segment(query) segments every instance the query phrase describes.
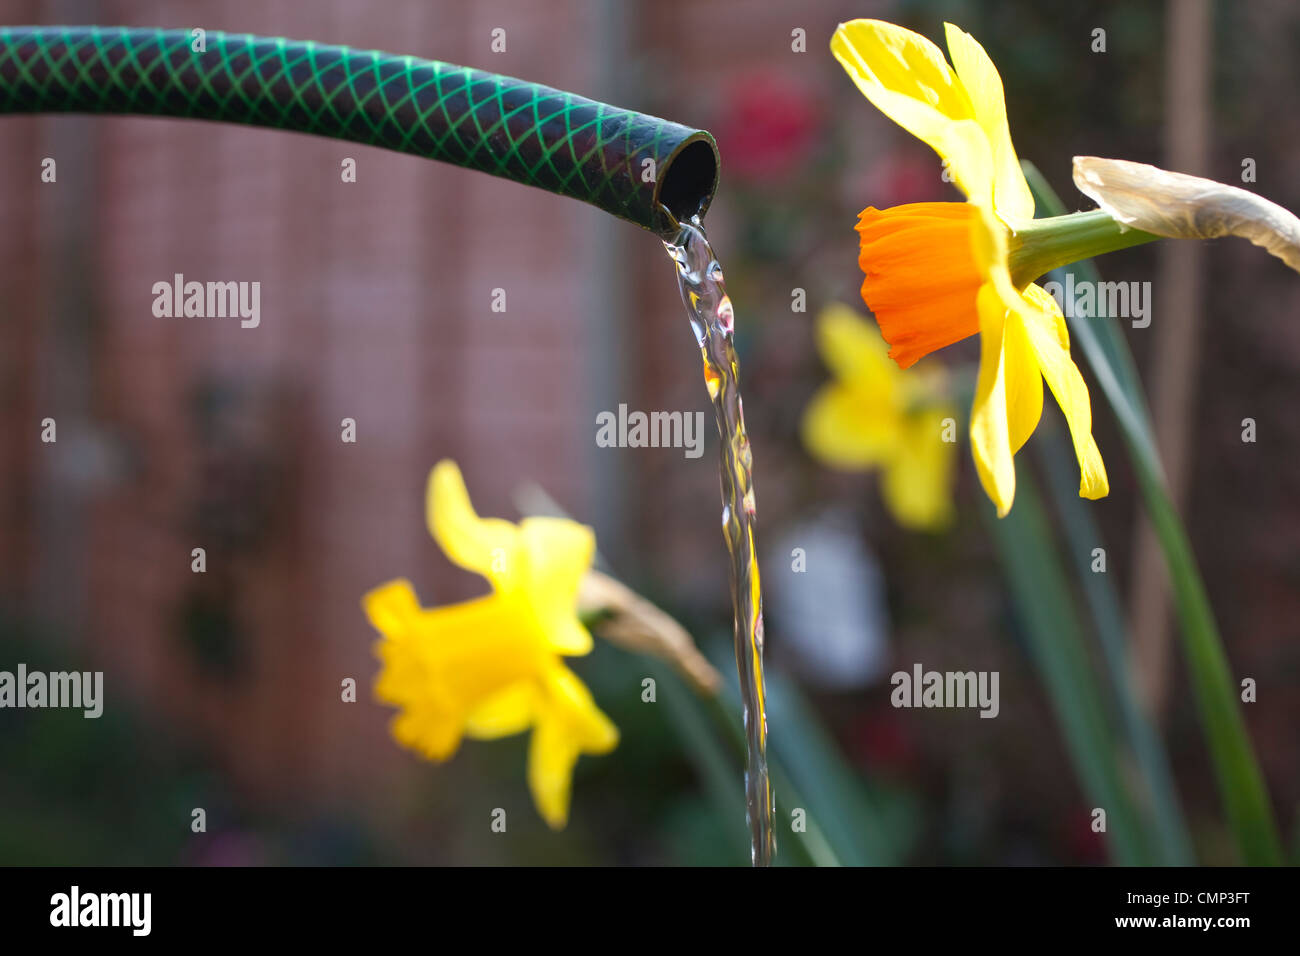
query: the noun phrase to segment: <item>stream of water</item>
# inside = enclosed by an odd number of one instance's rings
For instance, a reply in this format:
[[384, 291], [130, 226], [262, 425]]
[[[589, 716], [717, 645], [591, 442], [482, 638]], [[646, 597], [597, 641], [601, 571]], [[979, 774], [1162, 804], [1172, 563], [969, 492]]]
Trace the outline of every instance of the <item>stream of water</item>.
[[766, 756], [767, 716], [763, 669], [763, 627], [761, 591], [754, 536], [756, 508], [752, 477], [752, 454], [744, 423], [734, 339], [734, 313], [724, 286], [722, 271], [698, 219], [682, 224], [678, 235], [664, 246], [677, 265], [679, 288], [702, 353], [705, 380], [715, 411], [721, 450], [722, 528], [731, 560], [730, 579], [734, 616], [734, 643], [743, 707], [747, 754], [745, 780], [747, 813], [753, 865], [768, 866], [775, 852], [774, 809]]

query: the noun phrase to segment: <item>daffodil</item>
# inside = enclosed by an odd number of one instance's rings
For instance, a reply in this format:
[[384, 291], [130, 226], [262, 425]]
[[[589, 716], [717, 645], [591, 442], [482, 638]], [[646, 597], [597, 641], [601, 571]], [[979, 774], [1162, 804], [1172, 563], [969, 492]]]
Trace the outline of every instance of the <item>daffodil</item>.
[[[882, 112], [937, 151], [966, 197], [967, 203], [918, 203], [882, 210], [869, 207], [860, 216], [862, 292], [899, 367], [906, 368], [928, 353], [979, 333], [981, 353], [970, 427], [972, 449], [980, 481], [1002, 517], [1011, 508], [1015, 487], [1014, 455], [1036, 428], [1042, 411], [1044, 378], [1067, 419], [1081, 472], [1080, 496], [1097, 499], [1108, 493], [1107, 473], [1092, 434], [1089, 392], [1070, 355], [1068, 332], [1056, 300], [1031, 280], [1056, 265], [1142, 240], [1140, 235], [1127, 238], [1108, 216], [1074, 220], [1063, 244], [1040, 229], [1038, 253], [1026, 254], [1022, 235], [1033, 230], [1034, 201], [1011, 143], [1000, 76], [979, 42], [951, 24], [945, 26], [952, 67], [933, 43], [914, 32], [877, 20], [855, 20], [838, 27], [830, 48], [865, 96]], [[1101, 230], [1100, 245], [1088, 242], [1087, 230]]]
[[837, 303], [822, 310], [815, 324], [819, 351], [835, 377], [814, 396], [805, 412], [802, 427], [804, 442], [814, 456], [832, 466], [849, 470], [880, 469], [883, 501], [902, 526], [933, 530], [947, 524], [952, 514], [951, 490], [955, 445], [945, 433], [945, 420], [955, 417], [955, 411], [942, 396], [939, 377], [921, 370], [907, 374], [890, 362], [880, 336], [849, 307]]
[[383, 666], [374, 688], [379, 699], [400, 708], [391, 725], [395, 740], [433, 760], [447, 760], [456, 752], [463, 737], [493, 739], [532, 730], [526, 778], [538, 811], [551, 827], [559, 829], [567, 822], [573, 769], [580, 754], [603, 754], [617, 746], [618, 733], [579, 678], [563, 664], [561, 657], [588, 654], [594, 642], [576, 614], [577, 592], [594, 556], [595, 538], [590, 528], [565, 519], [532, 517], [517, 525], [500, 519], [480, 518], [474, 510], [460, 472], [454, 462], [441, 461], [429, 475], [426, 508], [429, 531], [451, 561], [488, 579], [493, 590], [486, 596], [456, 604], [424, 609], [408, 580], [395, 580], [366, 594], [362, 606], [382, 638], [376, 649]]

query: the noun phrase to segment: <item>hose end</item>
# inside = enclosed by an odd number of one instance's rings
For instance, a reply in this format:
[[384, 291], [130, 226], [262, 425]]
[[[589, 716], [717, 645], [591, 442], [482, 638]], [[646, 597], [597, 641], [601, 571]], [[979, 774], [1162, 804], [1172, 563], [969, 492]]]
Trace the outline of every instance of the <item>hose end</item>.
[[696, 131], [681, 140], [661, 163], [657, 172], [651, 207], [654, 211], [650, 228], [662, 238], [673, 238], [679, 227], [678, 222], [704, 216], [711, 202], [719, 181], [720, 157], [716, 143], [711, 135], [704, 131]]

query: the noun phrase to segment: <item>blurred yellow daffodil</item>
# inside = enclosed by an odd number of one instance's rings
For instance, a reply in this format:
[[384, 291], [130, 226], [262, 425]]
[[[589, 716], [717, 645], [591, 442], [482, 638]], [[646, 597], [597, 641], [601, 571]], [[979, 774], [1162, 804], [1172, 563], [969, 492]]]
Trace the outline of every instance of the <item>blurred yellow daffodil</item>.
[[365, 612], [382, 637], [376, 649], [383, 666], [375, 687], [378, 698], [401, 709], [391, 724], [395, 740], [433, 760], [446, 760], [456, 752], [463, 737], [492, 739], [531, 730], [527, 779], [537, 810], [551, 827], [559, 829], [567, 822], [573, 769], [580, 754], [605, 754], [617, 746], [618, 733], [579, 678], [563, 665], [561, 655], [584, 655], [592, 649], [592, 638], [575, 613], [579, 586], [592, 561], [595, 545], [592, 529], [564, 518], [530, 517], [517, 525], [501, 519], [481, 518], [475, 513], [457, 465], [444, 459], [430, 473], [426, 503], [429, 531], [451, 561], [486, 577], [493, 587], [489, 595], [449, 606], [422, 608], [408, 580], [398, 580], [382, 585], [362, 598]]
[[[839, 25], [830, 48], [864, 95], [891, 119], [936, 150], [967, 198], [967, 203], [917, 203], [881, 210], [869, 206], [860, 217], [862, 292], [898, 365], [905, 369], [930, 352], [979, 332], [981, 355], [970, 427], [973, 454], [980, 480], [1001, 517], [1011, 508], [1015, 487], [1014, 455], [1036, 428], [1042, 410], [1044, 378], [1067, 418], [1081, 471], [1080, 496], [1096, 499], [1109, 493], [1106, 471], [1092, 434], [1089, 392], [1071, 357], [1065, 321], [1055, 300], [1032, 280], [1047, 269], [1023, 276], [1016, 264], [1043, 265], [1044, 257], [1019, 257], [1016, 236], [1033, 219], [1034, 201], [1011, 143], [1000, 76], [979, 42], [950, 23], [945, 27], [952, 68], [936, 45], [914, 32], [877, 20], [857, 20]], [[1114, 236], [1122, 231], [1105, 217]]]
[[835, 303], [821, 312], [816, 321], [818, 349], [835, 377], [814, 396], [805, 412], [802, 427], [804, 442], [812, 454], [830, 466], [852, 470], [881, 469], [881, 493], [888, 508], [903, 527], [936, 530], [948, 523], [953, 513], [951, 492], [955, 447], [953, 436], [943, 434], [955, 418], [955, 409], [943, 398], [940, 378], [926, 370], [904, 373], [889, 360], [884, 342], [870, 324], [845, 305]]

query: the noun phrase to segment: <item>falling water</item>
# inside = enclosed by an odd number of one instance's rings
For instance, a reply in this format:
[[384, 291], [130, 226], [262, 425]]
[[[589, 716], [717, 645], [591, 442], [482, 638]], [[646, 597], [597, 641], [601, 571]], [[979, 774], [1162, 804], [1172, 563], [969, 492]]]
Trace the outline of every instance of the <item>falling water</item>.
[[767, 716], [763, 671], [763, 627], [760, 579], [755, 553], [754, 530], [756, 508], [752, 479], [752, 453], [744, 424], [733, 332], [734, 313], [723, 283], [723, 273], [697, 218], [682, 224], [676, 238], [663, 244], [677, 265], [680, 291], [703, 356], [705, 382], [714, 406], [721, 447], [722, 528], [731, 559], [730, 579], [734, 614], [734, 644], [743, 703], [747, 749], [746, 796], [753, 865], [768, 866], [776, 849], [772, 824], [773, 800], [766, 759]]

